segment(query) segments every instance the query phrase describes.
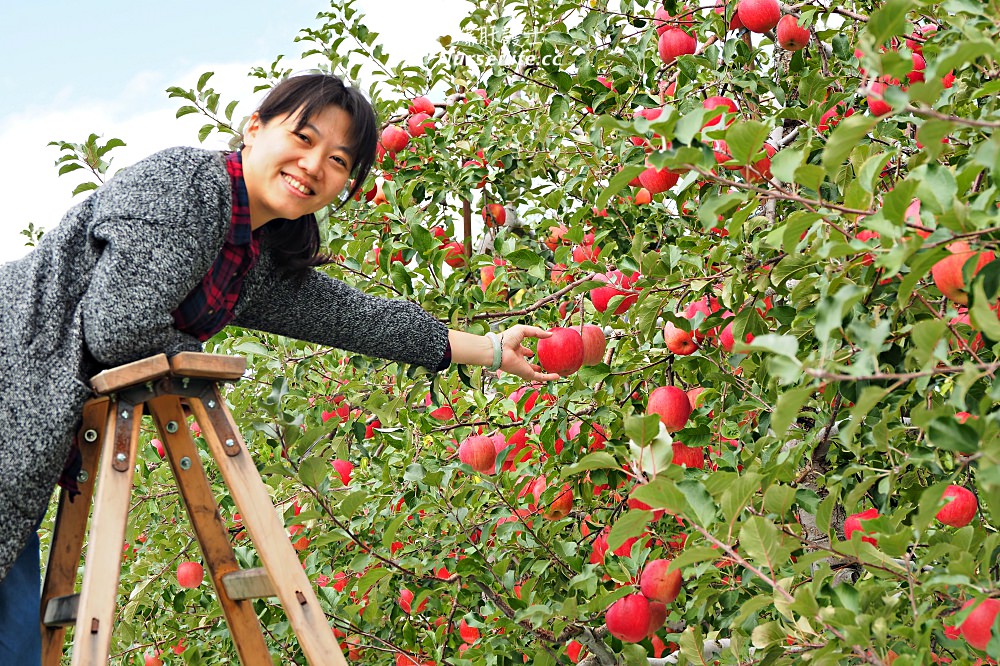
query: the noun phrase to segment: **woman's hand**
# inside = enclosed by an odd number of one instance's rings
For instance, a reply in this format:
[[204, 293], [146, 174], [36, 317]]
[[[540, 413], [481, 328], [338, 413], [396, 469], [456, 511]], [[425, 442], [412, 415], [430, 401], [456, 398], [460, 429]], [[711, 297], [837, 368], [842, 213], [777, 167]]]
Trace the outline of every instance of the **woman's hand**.
[[554, 381], [560, 379], [560, 375], [553, 373], [543, 373], [539, 365], [530, 363], [527, 359], [533, 355], [532, 350], [522, 344], [525, 338], [533, 338], [542, 339], [551, 337], [552, 333], [546, 330], [534, 326], [516, 325], [499, 334], [502, 346], [502, 357], [500, 370], [517, 376], [527, 381], [534, 382]]

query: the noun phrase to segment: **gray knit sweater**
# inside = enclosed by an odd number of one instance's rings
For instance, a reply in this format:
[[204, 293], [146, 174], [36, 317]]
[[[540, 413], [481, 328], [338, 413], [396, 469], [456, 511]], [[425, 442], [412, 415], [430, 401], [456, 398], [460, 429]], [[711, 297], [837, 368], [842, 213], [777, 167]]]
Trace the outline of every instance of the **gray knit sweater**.
[[[231, 221], [231, 185], [222, 154], [189, 147], [162, 151], [122, 171], [66, 214], [59, 226], [45, 234], [38, 247], [23, 259], [0, 266], [0, 498], [0, 576], [2, 580], [46, 507], [80, 421], [83, 403], [92, 396], [88, 380], [95, 372], [162, 352], [199, 351], [202, 347], [196, 338], [175, 330], [171, 313], [207, 273], [219, 252]], [[303, 283], [280, 278], [265, 240], [259, 262], [245, 278], [233, 324], [435, 369], [443, 360], [448, 329], [415, 304], [373, 297], [314, 270]]]

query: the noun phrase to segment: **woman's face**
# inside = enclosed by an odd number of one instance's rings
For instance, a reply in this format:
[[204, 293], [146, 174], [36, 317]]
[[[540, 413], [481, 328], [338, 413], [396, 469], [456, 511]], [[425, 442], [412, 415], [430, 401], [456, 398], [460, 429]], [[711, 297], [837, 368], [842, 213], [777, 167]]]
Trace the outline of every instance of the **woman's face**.
[[244, 133], [243, 167], [249, 202], [252, 228], [256, 229], [276, 218], [294, 219], [315, 212], [332, 203], [345, 188], [353, 167], [350, 149], [351, 119], [348, 113], [339, 107], [329, 106], [309, 119], [301, 128], [297, 128], [299, 118], [294, 115], [273, 119], [264, 125], [254, 113]]

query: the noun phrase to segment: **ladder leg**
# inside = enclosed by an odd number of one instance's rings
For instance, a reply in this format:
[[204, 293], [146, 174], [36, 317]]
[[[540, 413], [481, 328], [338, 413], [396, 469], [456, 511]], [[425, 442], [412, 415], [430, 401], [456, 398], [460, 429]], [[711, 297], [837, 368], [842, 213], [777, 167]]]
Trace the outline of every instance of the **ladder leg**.
[[108, 661], [126, 525], [133, 478], [139, 428], [142, 414], [142, 404], [134, 406], [122, 401], [111, 400], [102, 439], [99, 472], [100, 483], [96, 489], [96, 498], [89, 536], [83, 581], [74, 635], [72, 666], [104, 666]]
[[73, 594], [75, 586], [97, 472], [97, 466], [101, 445], [101, 436], [106, 424], [109, 401], [106, 397], [87, 401], [84, 407], [82, 424], [78, 440], [82, 459], [81, 468], [88, 478], [79, 480], [80, 494], [70, 503], [67, 490], [61, 490], [45, 574], [41, 600], [42, 666], [60, 666], [65, 638], [66, 627], [48, 625], [44, 621], [50, 600]]
[[210, 396], [189, 401], [226, 483], [243, 517], [243, 522], [266, 569], [307, 659], [314, 666], [346, 666], [346, 662], [312, 587], [285, 532], [284, 527], [270, 500], [267, 490], [216, 384]]
[[175, 395], [165, 395], [146, 402], [164, 442], [167, 455], [207, 565], [241, 662], [245, 666], [272, 666], [273, 662], [251, 600], [231, 600], [222, 582], [223, 576], [240, 569], [228, 537], [228, 533], [219, 511], [199, 458], [197, 449], [187, 427], [180, 399]]

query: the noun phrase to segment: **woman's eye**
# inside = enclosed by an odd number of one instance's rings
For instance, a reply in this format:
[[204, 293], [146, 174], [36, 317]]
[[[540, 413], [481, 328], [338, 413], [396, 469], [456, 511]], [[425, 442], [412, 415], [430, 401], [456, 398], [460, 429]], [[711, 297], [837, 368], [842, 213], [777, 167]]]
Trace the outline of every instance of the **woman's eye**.
[[295, 133], [296, 137], [301, 140], [307, 143], [309, 142], [309, 137], [306, 135], [302, 133]]
[[337, 156], [333, 157], [334, 160], [335, 161], [342, 166], [347, 167], [347, 163], [346, 160], [341, 157]]

